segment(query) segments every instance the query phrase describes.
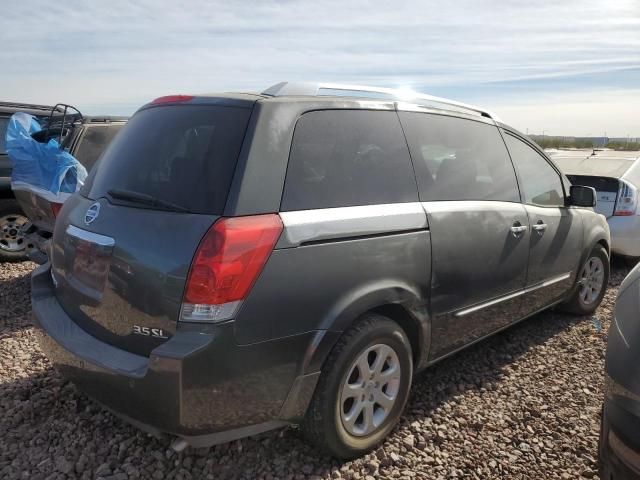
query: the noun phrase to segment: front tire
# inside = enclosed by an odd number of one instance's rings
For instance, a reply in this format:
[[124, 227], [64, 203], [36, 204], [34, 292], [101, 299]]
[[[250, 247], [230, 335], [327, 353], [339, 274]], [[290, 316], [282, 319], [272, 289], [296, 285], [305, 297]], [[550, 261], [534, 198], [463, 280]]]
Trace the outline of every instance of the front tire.
[[578, 315], [587, 315], [593, 313], [600, 304], [606, 292], [610, 274], [610, 268], [609, 257], [605, 248], [601, 245], [597, 245], [588, 256], [585, 262], [578, 272], [576, 279], [576, 285], [571, 297], [562, 306], [563, 310]]
[[376, 447], [391, 431], [399, 420], [408, 398], [413, 371], [411, 346], [406, 334], [400, 326], [388, 318], [377, 314], [367, 314], [344, 333], [328, 357], [302, 426], [304, 433], [309, 440], [333, 456], [343, 459], [350, 459], [360, 456]]

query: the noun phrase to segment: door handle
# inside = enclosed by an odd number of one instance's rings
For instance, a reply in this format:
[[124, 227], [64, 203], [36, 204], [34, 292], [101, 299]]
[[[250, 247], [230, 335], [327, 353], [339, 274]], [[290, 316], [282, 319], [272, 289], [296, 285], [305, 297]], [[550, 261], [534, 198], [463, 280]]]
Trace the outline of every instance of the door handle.
[[532, 225], [532, 229], [536, 231], [541, 234], [546, 230], [547, 226], [547, 224], [543, 223], [540, 219], [536, 224]]
[[526, 231], [527, 230], [527, 226], [520, 224], [520, 222], [515, 222], [510, 228], [511, 231], [513, 235], [517, 237], [520, 234]]

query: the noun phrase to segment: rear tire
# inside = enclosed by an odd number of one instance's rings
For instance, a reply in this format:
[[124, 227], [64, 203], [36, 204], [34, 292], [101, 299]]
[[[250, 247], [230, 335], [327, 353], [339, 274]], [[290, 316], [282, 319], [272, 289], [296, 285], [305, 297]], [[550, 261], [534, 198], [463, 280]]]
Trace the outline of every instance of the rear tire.
[[0, 202], [0, 262], [26, 260], [27, 242], [21, 229], [24, 224], [28, 223], [28, 220], [24, 214], [18, 203], [15, 199], [2, 199]]
[[607, 288], [610, 274], [610, 268], [609, 257], [605, 248], [601, 245], [596, 245], [588, 256], [586, 262], [581, 266], [576, 279], [576, 284], [573, 292], [571, 296], [560, 308], [564, 311], [578, 315], [587, 315], [593, 313], [601, 303]]
[[384, 440], [398, 422], [408, 398], [413, 371], [411, 346], [406, 334], [400, 326], [388, 318], [378, 314], [366, 314], [343, 334], [327, 359], [313, 398], [302, 425], [303, 432], [310, 441], [333, 456], [343, 459], [355, 458], [371, 450]]

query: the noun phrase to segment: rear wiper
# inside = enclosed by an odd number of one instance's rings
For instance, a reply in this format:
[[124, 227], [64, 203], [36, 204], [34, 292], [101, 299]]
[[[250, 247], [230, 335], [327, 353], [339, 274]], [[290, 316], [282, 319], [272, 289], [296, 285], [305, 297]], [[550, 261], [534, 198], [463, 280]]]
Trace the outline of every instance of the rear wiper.
[[113, 198], [128, 201], [134, 203], [138, 203], [150, 206], [177, 212], [189, 212], [189, 210], [179, 205], [159, 199], [150, 195], [145, 194], [133, 191], [117, 189], [111, 189], [106, 193]]

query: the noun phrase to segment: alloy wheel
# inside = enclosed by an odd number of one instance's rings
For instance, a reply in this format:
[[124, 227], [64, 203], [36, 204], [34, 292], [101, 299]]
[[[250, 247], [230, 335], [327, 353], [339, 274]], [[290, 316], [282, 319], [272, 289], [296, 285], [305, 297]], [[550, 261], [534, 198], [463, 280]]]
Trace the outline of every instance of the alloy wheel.
[[602, 261], [599, 257], [590, 257], [581, 270], [579, 284], [579, 296], [581, 300], [585, 305], [589, 305], [597, 301], [601, 293], [604, 283], [604, 265]]
[[340, 415], [343, 426], [349, 434], [356, 436], [365, 436], [369, 435], [382, 425], [395, 405], [399, 392], [401, 377], [401, 368], [397, 353], [390, 346], [383, 344], [377, 344], [369, 347], [359, 354], [350, 368], [342, 389], [340, 400]]

